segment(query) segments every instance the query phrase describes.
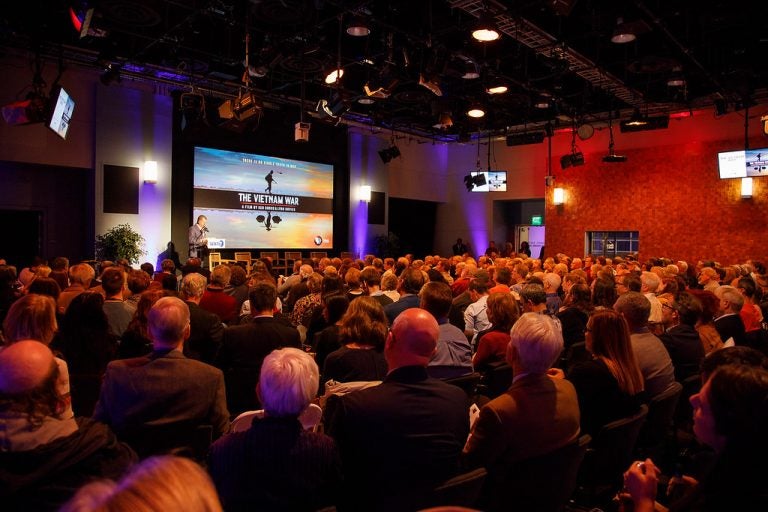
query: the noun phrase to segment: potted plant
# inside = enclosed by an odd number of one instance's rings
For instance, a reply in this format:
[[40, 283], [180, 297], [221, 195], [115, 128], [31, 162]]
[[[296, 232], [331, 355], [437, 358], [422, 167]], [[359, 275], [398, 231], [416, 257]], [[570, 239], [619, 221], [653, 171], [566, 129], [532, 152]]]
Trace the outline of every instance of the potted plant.
[[119, 259], [126, 259], [131, 263], [139, 263], [139, 257], [147, 253], [143, 248], [145, 239], [128, 224], [121, 224], [111, 228], [102, 235], [97, 235], [95, 243], [96, 258], [101, 261], [108, 260], [115, 261]]

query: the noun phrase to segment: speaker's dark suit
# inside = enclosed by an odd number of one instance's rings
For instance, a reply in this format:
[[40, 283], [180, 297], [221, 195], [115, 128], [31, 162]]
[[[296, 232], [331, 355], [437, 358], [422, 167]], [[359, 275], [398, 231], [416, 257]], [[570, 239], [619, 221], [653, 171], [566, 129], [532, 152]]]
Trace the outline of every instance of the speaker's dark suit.
[[213, 437], [217, 438], [229, 429], [229, 414], [227, 410], [223, 375], [219, 369], [198, 361], [186, 358], [179, 350], [157, 351], [147, 356], [110, 362], [107, 367], [99, 399], [94, 412], [94, 418], [110, 425], [119, 437], [129, 434], [133, 435], [143, 427], [150, 429], [174, 424], [201, 425], [209, 424], [213, 426]]
[[229, 411], [234, 415], [246, 411], [260, 408], [254, 392], [263, 359], [274, 350], [283, 347], [301, 347], [300, 335], [295, 328], [288, 326], [274, 318], [266, 317], [255, 317], [250, 323], [225, 328], [223, 342], [217, 360], [217, 366], [224, 371], [226, 382]]

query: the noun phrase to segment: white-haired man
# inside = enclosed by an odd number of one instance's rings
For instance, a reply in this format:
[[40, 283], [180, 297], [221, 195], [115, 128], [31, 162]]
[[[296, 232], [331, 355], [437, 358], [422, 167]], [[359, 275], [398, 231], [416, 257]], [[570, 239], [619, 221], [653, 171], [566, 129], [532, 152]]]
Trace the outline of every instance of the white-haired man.
[[256, 391], [264, 411], [264, 417], [254, 419], [248, 431], [232, 433], [218, 440], [211, 448], [209, 468], [223, 505], [226, 510], [251, 510], [256, 503], [263, 510], [317, 510], [337, 504], [342, 480], [341, 461], [336, 445], [332, 438], [320, 433], [304, 430], [298, 418], [316, 396], [319, 386], [319, 368], [311, 356], [298, 348], [282, 348], [271, 352], [263, 361]]
[[507, 351], [507, 361], [512, 366], [514, 378], [509, 390], [483, 407], [463, 451], [464, 462], [470, 466], [485, 466], [488, 471], [488, 507], [494, 509], [514, 498], [505, 493], [505, 478], [512, 466], [520, 460], [548, 453], [577, 440], [580, 430], [580, 416], [576, 390], [569, 381], [548, 376], [547, 372], [558, 357], [563, 347], [563, 340], [559, 324], [550, 316], [534, 313], [525, 313], [515, 322], [510, 334], [511, 338]]
[[182, 352], [183, 344], [190, 334], [190, 315], [188, 306], [180, 299], [175, 297], [163, 297], [156, 302], [148, 314], [148, 332], [153, 342], [154, 352], [144, 357], [112, 361], [107, 367], [99, 399], [94, 412], [94, 418], [111, 426], [120, 437], [129, 441], [152, 444], [154, 432], [169, 432], [174, 426], [194, 428], [199, 425], [213, 425], [213, 438], [217, 438], [229, 429], [229, 413], [227, 409], [224, 385], [224, 377], [221, 371], [202, 362], [186, 358]]
[[649, 301], [651, 306], [648, 322], [653, 325], [661, 324], [662, 320], [662, 304], [656, 296], [656, 292], [661, 284], [661, 280], [657, 274], [647, 271], [643, 271], [641, 274], [641, 291]]
[[716, 288], [714, 293], [718, 298], [720, 302], [719, 307], [719, 315], [714, 322], [715, 327], [724, 343], [739, 345], [747, 345], [744, 322], [739, 314], [744, 304], [744, 298], [740, 292], [735, 287], [723, 285]]

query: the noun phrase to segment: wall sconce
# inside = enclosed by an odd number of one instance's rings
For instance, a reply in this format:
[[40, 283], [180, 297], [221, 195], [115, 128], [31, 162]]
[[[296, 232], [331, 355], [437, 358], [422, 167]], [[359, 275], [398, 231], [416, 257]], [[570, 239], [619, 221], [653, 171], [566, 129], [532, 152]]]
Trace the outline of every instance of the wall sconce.
[[367, 185], [363, 185], [359, 187], [359, 192], [360, 200], [364, 202], [369, 203], [371, 200], [371, 186]]
[[156, 161], [145, 161], [143, 171], [144, 183], [149, 184], [153, 184], [157, 183], [158, 177], [158, 170]]
[[750, 177], [741, 178], [741, 198], [746, 199], [751, 198], [753, 193], [753, 179]]
[[564, 204], [564, 200], [565, 196], [563, 188], [555, 188], [553, 194], [553, 201], [554, 205], [559, 206]]

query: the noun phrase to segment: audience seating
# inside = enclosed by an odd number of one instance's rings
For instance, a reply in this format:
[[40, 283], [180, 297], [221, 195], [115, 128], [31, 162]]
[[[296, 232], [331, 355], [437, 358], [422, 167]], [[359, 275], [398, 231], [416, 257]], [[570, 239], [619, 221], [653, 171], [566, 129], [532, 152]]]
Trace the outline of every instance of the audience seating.
[[424, 505], [430, 507], [447, 506], [447, 505], [459, 507], [473, 507], [477, 503], [488, 472], [483, 468], [479, 468], [472, 471], [453, 477], [439, 485], [432, 491], [431, 495], [428, 499], [429, 503]]
[[675, 382], [669, 389], [653, 398], [648, 405], [648, 413], [639, 435], [637, 446], [640, 460], [649, 457], [661, 464], [660, 457], [663, 453], [664, 446], [673, 429], [675, 412], [683, 389], [681, 383]]
[[316, 259], [314, 258], [320, 259], [328, 257], [327, 252], [321, 251], [318, 251], [314, 252], [310, 252], [310, 258], [312, 259]]
[[648, 413], [648, 406], [642, 405], [637, 413], [631, 416], [614, 421], [602, 427], [591, 443], [578, 474], [578, 480], [580, 488], [580, 499], [587, 499], [589, 506], [605, 505], [621, 487], [623, 478], [623, 473], [631, 462], [640, 430]]
[[674, 415], [674, 422], [676, 434], [678, 430], [682, 430], [686, 432], [692, 433], [692, 420], [693, 410], [690, 401], [691, 396], [699, 392], [702, 386], [700, 374], [697, 373], [688, 377], [681, 383], [682, 387], [681, 395]]
[[487, 368], [481, 372], [483, 376], [477, 390], [477, 392], [491, 399], [495, 398], [508, 390], [512, 383], [513, 374], [511, 366], [505, 362], [497, 362], [487, 365]]
[[211, 252], [208, 254], [209, 266], [209, 270], [213, 270], [215, 266], [216, 266], [222, 263], [221, 253], [217, 252]]
[[492, 476], [486, 480], [479, 503], [482, 510], [493, 511], [509, 510], [511, 506], [517, 511], [558, 512], [564, 509], [576, 487], [578, 472], [592, 437], [585, 434], [573, 442], [549, 453], [516, 462], [505, 475], [500, 475], [496, 480]]
[[247, 275], [250, 275], [252, 263], [252, 256], [250, 252], [234, 252], [234, 258], [235, 262], [243, 261], [246, 262], [246, 271]]
[[209, 449], [212, 442], [213, 429], [212, 425], [202, 425], [189, 422], [179, 422], [179, 423], [156, 425], [143, 425], [133, 430], [122, 432], [118, 435], [119, 439], [130, 445], [142, 459], [153, 455], [170, 453], [188, 457], [201, 462], [205, 461]]
[[[322, 418], [323, 412], [321, 407], [316, 404], [309, 404], [306, 410], [300, 414], [298, 418], [305, 430], [316, 430]], [[231, 432], [240, 432], [249, 430], [254, 418], [262, 418], [264, 415], [264, 409], [243, 412], [232, 421], [231, 428]]]
[[475, 395], [477, 394], [477, 388], [483, 375], [477, 372], [467, 373], [467, 374], [455, 377], [445, 378], [441, 379], [445, 382], [460, 387], [466, 393], [470, 400], [474, 400]]

